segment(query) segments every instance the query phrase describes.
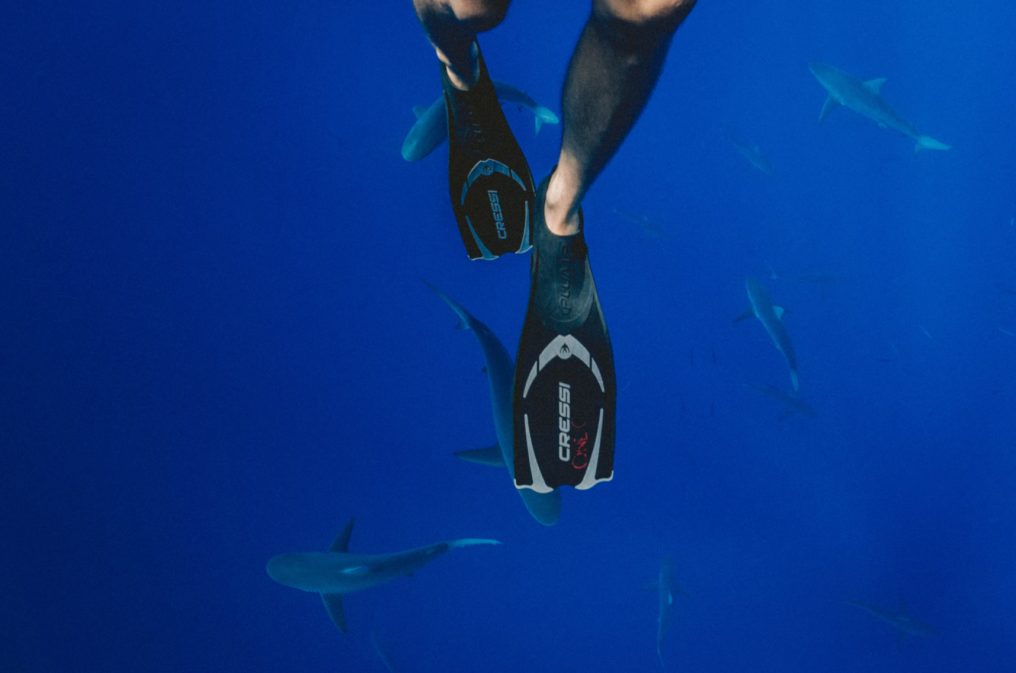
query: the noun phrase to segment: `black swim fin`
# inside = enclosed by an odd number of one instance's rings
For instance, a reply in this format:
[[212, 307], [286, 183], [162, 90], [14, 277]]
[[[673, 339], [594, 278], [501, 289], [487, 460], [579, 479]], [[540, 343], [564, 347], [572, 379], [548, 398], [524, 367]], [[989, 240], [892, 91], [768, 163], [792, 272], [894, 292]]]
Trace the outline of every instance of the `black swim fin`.
[[542, 214], [549, 177], [540, 184], [536, 200], [530, 298], [517, 357], [514, 384], [514, 460], [516, 488], [547, 492], [565, 484], [584, 490], [613, 477], [616, 387], [612, 348], [589, 263], [583, 234], [557, 237], [548, 230]]
[[479, 76], [476, 86], [468, 91], [459, 90], [450, 82], [445, 64], [441, 67], [449, 130], [449, 184], [452, 206], [469, 258], [492, 260], [507, 252], [525, 253], [531, 246], [531, 224], [535, 192], [533, 180], [528, 164], [508, 125], [477, 44]]

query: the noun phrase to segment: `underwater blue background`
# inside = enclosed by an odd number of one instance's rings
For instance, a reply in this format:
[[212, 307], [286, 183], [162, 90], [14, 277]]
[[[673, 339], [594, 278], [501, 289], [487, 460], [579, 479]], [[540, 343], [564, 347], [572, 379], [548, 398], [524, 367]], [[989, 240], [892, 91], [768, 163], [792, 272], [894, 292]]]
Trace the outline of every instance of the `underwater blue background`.
[[[1016, 291], [1016, 11], [1010, 2], [701, 2], [676, 35], [663, 75], [641, 121], [585, 200], [586, 237], [615, 352], [619, 392], [614, 481], [584, 493], [566, 489], [560, 523], [545, 529], [528, 515], [504, 472], [456, 460], [451, 452], [494, 443], [489, 394], [478, 344], [420, 279], [444, 290], [495, 331], [514, 355], [528, 294], [528, 254], [488, 263], [467, 261], [448, 202], [445, 146], [417, 164], [399, 156], [415, 105], [429, 105], [440, 93], [439, 67], [408, 2], [70, 2], [5, 2], [0, 15], [0, 671], [378, 671], [368, 633], [399, 641], [393, 655], [403, 671], [656, 671], [656, 596], [643, 590], [670, 554], [683, 587], [663, 656], [672, 671], [1010, 671], [1016, 668]], [[377, 554], [460, 537], [496, 537], [504, 546], [456, 550], [408, 578], [345, 598], [349, 635], [338, 634], [317, 597], [274, 583], [263, 570], [269, 557], [289, 551], [323, 551], [350, 515], [358, 517], [350, 550]], [[559, 112], [559, 89], [589, 3], [516, 0], [502, 26], [480, 38], [491, 73]], [[881, 94], [924, 133], [954, 147], [913, 155], [913, 141], [843, 108], [817, 124], [826, 93], [806, 65], [819, 59], [863, 79], [889, 77]], [[786, 320], [797, 351], [802, 395], [821, 416], [779, 421], [780, 406], [741, 385], [758, 380], [789, 389], [787, 366], [757, 320], [731, 324], [747, 303], [745, 277], [763, 278], [775, 301], [794, 309]], [[561, 127], [548, 125], [534, 138], [532, 114], [505, 108], [538, 182], [556, 162]], [[894, 629], [846, 603], [856, 599], [895, 609], [900, 598], [939, 634], [897, 645]], [[724, 129], [762, 149], [778, 171], [772, 177], [753, 168], [725, 138]], [[768, 261], [781, 275], [842, 274], [829, 290], [769, 277]], [[641, 229], [614, 210], [651, 217], [666, 234]]]

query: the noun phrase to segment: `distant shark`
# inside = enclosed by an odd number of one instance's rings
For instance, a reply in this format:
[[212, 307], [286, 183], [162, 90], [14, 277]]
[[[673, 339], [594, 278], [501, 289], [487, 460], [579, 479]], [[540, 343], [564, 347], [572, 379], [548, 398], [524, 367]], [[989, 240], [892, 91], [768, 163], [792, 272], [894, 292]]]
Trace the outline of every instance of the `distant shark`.
[[615, 207], [612, 212], [625, 220], [639, 227], [645, 237], [652, 238], [664, 238], [668, 236], [667, 230], [656, 220], [645, 215], [639, 215], [622, 210]]
[[753, 316], [759, 319], [772, 339], [777, 349], [783, 354], [790, 369], [791, 380], [795, 393], [799, 388], [799, 383], [796, 364], [796, 357], [789, 333], [782, 321], [782, 317], [786, 309], [773, 303], [764, 285], [758, 280], [749, 276], [746, 280], [746, 286], [751, 306], [734, 319], [735, 323]]
[[665, 666], [662, 654], [662, 645], [668, 633], [672, 616], [674, 595], [686, 594], [677, 583], [673, 560], [669, 558], [664, 558], [661, 563], [658, 580], [656, 587], [658, 591], [659, 605], [657, 643], [657, 653], [661, 666]]
[[932, 626], [909, 615], [904, 602], [901, 596], [899, 610], [895, 612], [870, 604], [858, 601], [849, 601], [850, 604], [860, 608], [892, 625], [898, 629], [897, 647], [901, 649], [907, 636], [911, 635], [925, 637], [935, 636], [936, 632]]
[[[418, 161], [427, 156], [447, 140], [447, 120], [444, 96], [443, 95], [428, 107], [418, 106], [413, 109], [417, 121], [406, 136], [402, 149], [402, 157], [408, 161]], [[558, 124], [560, 119], [550, 110], [538, 104], [526, 93], [504, 82], [492, 81], [499, 100], [504, 103], [510, 103], [533, 112], [535, 116], [535, 130], [537, 135], [544, 123]]]
[[497, 541], [484, 539], [464, 539], [442, 542], [406, 551], [389, 554], [375, 555], [352, 554], [347, 551], [355, 519], [350, 519], [325, 553], [290, 553], [276, 556], [268, 562], [267, 571], [270, 577], [281, 584], [306, 591], [319, 593], [333, 622], [342, 633], [347, 633], [342, 601], [343, 594], [371, 588], [413, 573], [417, 569], [431, 562], [451, 549], [482, 544], [501, 544]]
[[906, 119], [890, 106], [880, 94], [880, 89], [887, 79], [881, 78], [863, 82], [848, 74], [832, 66], [818, 62], [809, 63], [810, 70], [829, 93], [819, 117], [819, 123], [823, 122], [833, 110], [842, 105], [847, 107], [873, 120], [881, 126], [895, 129], [916, 140], [915, 153], [923, 148], [941, 150], [950, 150], [950, 146], [918, 133], [912, 122]]
[[786, 280], [799, 283], [819, 286], [822, 297], [825, 297], [829, 287], [844, 280], [843, 276], [825, 273], [819, 273], [789, 276], [784, 276], [778, 275], [771, 265], [767, 263], [771, 272], [771, 280]]
[[[460, 317], [456, 329], [467, 329], [473, 332], [483, 352], [490, 389], [497, 443], [487, 448], [455, 452], [457, 457], [468, 461], [507, 469], [512, 485], [514, 481], [513, 385], [514, 381], [514, 363], [504, 346], [492, 331], [444, 293], [428, 283], [429, 287]], [[530, 489], [514, 489], [520, 496], [531, 515], [541, 524], [551, 526], [559, 520], [561, 509], [561, 496], [558, 490], [547, 493], [539, 493]]]
[[786, 410], [779, 420], [784, 420], [790, 417], [795, 412], [812, 419], [817, 418], [818, 414], [812, 407], [795, 395], [791, 395], [774, 386], [762, 383], [744, 382], [742, 387], [755, 390], [783, 405]]
[[771, 175], [775, 175], [775, 169], [763, 154], [757, 145], [753, 146], [739, 140], [725, 130], [725, 134], [728, 140], [735, 148], [742, 155], [755, 167], [766, 174]]

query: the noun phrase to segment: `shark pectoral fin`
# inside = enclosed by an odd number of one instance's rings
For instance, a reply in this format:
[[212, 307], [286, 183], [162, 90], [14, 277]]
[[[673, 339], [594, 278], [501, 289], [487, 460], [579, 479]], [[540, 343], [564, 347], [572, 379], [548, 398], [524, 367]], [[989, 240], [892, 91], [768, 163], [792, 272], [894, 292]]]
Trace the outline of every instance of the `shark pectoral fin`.
[[428, 110], [428, 106], [413, 106], [413, 112], [417, 119], [421, 118]]
[[329, 552], [336, 553], [348, 553], [348, 546], [355, 520], [355, 517], [350, 519], [334, 540], [328, 550]]
[[841, 104], [830, 95], [826, 100], [820, 113], [819, 120], [819, 124], [823, 123], [832, 111], [841, 105]]
[[774, 305], [773, 307], [776, 317], [780, 320], [782, 320], [784, 313], [793, 313], [793, 311], [782, 306]]
[[539, 134], [541, 128], [544, 122], [538, 114], [534, 116], [535, 124], [535, 129], [534, 136]]
[[736, 323], [746, 319], [751, 318], [755, 316], [754, 309], [752, 306], [750, 306], [734, 318], [733, 322]]
[[327, 611], [331, 619], [335, 625], [343, 634], [347, 634], [346, 622], [343, 609], [342, 594], [321, 594], [324, 603]]
[[881, 88], [887, 80], [887, 78], [877, 78], [864, 82], [863, 86], [871, 92], [875, 94], [879, 94]]
[[499, 444], [494, 444], [493, 446], [480, 449], [457, 451], [454, 455], [459, 458], [467, 461], [495, 467], [507, 467]]
[[952, 147], [927, 136], [918, 136], [915, 148], [915, 155], [922, 149], [948, 150]]

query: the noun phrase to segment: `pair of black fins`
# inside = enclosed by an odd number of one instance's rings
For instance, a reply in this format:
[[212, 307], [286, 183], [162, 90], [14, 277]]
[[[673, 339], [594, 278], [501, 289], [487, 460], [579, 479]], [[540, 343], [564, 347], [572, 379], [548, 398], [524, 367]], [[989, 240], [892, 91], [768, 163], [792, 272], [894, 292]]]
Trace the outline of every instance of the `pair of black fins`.
[[502, 448], [510, 448], [515, 486], [545, 495], [566, 484], [583, 490], [613, 477], [616, 384], [611, 344], [589, 264], [583, 235], [557, 236], [549, 231], [542, 215], [549, 176], [536, 188], [527, 162], [508, 125], [480, 53], [478, 84], [468, 91], [458, 90], [450, 81], [445, 66], [441, 66], [449, 128], [449, 179], [451, 202], [469, 258], [491, 260], [507, 252], [522, 253], [533, 247], [530, 296], [512, 382], [511, 447], [504, 447], [509, 438], [498, 435]]

